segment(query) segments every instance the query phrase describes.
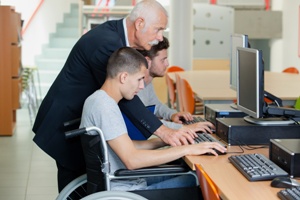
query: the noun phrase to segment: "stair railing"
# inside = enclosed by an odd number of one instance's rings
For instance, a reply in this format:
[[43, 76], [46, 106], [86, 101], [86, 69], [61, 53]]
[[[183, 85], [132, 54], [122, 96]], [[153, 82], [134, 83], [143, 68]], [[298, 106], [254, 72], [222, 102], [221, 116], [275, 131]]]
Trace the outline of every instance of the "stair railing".
[[22, 34], [23, 36], [26, 31], [31, 22], [40, 8], [41, 6], [44, 2], [44, 0], [40, 0], [39, 4], [37, 6], [31, 16], [26, 24], [26, 25], [22, 30], [21, 34]]

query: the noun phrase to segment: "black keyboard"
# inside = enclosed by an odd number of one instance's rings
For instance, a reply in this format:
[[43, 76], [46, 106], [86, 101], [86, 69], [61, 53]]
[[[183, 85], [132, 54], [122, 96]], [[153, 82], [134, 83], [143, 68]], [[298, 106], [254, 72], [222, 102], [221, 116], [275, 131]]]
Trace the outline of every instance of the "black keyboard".
[[199, 122], [205, 122], [206, 120], [201, 117], [197, 116], [193, 116], [193, 120], [188, 121], [184, 120], [181, 119], [181, 120], [185, 126], [186, 125], [193, 124]]
[[[226, 147], [226, 145], [225, 145], [211, 135], [212, 134], [206, 133], [198, 133], [198, 135], [197, 133], [198, 137], [194, 138], [194, 140], [196, 143], [207, 142], [217, 142], [223, 146]], [[227, 153], [225, 152], [223, 153], [216, 150], [214, 151], [216, 151], [218, 155], [223, 155]]]
[[300, 200], [300, 186], [296, 187], [290, 188], [287, 188], [282, 190], [277, 193], [277, 196], [282, 200]]
[[286, 176], [288, 176], [288, 173], [286, 172], [278, 166], [272, 161], [265, 157], [264, 155], [260, 154], [243, 154], [239, 155], [235, 155], [231, 156], [228, 158], [231, 163], [250, 181], [254, 181], [271, 180], [277, 177]]

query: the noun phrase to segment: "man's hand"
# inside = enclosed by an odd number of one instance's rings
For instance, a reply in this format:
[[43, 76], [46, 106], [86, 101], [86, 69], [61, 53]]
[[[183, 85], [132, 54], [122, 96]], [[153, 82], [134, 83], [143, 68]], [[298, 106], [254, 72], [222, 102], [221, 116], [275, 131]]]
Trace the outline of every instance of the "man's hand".
[[193, 130], [184, 127], [178, 130], [171, 129], [163, 125], [162, 125], [154, 134], [161, 138], [165, 143], [170, 145], [173, 146], [178, 146], [192, 144], [194, 143], [194, 138], [198, 136], [197, 135]]
[[185, 121], [189, 121], [193, 120], [193, 116], [188, 112], [176, 112], [178, 113], [174, 113], [171, 117], [171, 121], [173, 122], [182, 124], [182, 120], [180, 119], [184, 119]]
[[210, 122], [206, 121], [207, 122], [199, 122], [192, 124], [182, 126], [188, 129], [193, 130], [195, 132], [200, 132], [211, 133], [212, 135], [213, 131], [211, 130], [215, 130], [215, 126]]

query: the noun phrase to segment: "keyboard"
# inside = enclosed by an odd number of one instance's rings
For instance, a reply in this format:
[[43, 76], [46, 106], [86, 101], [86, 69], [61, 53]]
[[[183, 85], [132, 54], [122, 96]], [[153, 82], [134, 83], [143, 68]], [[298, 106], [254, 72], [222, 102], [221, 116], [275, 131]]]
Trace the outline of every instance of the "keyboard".
[[239, 155], [235, 155], [231, 156], [228, 158], [231, 163], [250, 181], [254, 181], [271, 180], [277, 177], [286, 176], [288, 176], [288, 173], [286, 172], [278, 166], [272, 161], [265, 157], [264, 155], [260, 154], [243, 154]]
[[185, 125], [193, 124], [199, 122], [205, 122], [206, 120], [201, 117], [197, 116], [193, 116], [193, 120], [187, 121], [183, 119], [180, 119], [183, 123]]
[[287, 188], [282, 190], [277, 193], [277, 196], [282, 200], [300, 200], [300, 186], [296, 187], [290, 188]]
[[[220, 144], [225, 147], [227, 146], [225, 145], [211, 135], [212, 134], [206, 133], [198, 133], [198, 135], [197, 133], [198, 137], [194, 138], [194, 140], [196, 143], [207, 142], [216, 142]], [[217, 150], [214, 151], [216, 151], [218, 155], [223, 155], [227, 153], [225, 152], [223, 153]]]

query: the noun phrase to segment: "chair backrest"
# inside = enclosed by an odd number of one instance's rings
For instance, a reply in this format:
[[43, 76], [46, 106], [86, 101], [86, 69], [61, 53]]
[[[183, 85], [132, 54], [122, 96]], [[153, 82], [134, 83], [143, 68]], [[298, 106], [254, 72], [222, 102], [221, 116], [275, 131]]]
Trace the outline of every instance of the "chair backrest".
[[200, 164], [195, 164], [196, 170], [196, 174], [197, 174], [200, 186], [204, 200], [220, 200], [220, 196], [219, 195], [216, 187], [212, 180], [210, 178], [203, 169]]
[[299, 96], [296, 101], [294, 107], [295, 109], [300, 110], [300, 96]]
[[168, 98], [169, 106], [174, 109], [177, 109], [176, 104], [176, 87], [175, 83], [170, 77], [168, 74], [169, 72], [173, 72], [184, 71], [184, 69], [178, 66], [171, 66], [167, 68], [165, 78], [166, 78], [167, 90], [168, 94]]
[[299, 70], [295, 67], [289, 67], [285, 69], [281, 72], [288, 73], [292, 73], [299, 74]]
[[176, 92], [175, 83], [170, 77], [167, 72], [166, 76], [165, 74], [167, 86], [168, 97], [168, 101], [171, 108], [176, 109], [177, 105], [176, 107]]
[[188, 81], [187, 80], [182, 78], [180, 81], [180, 88], [181, 92], [180, 92], [183, 109], [183, 111], [188, 112], [194, 114], [195, 112], [195, 102], [194, 93]]
[[183, 98], [182, 98], [183, 96], [181, 86], [181, 78], [179, 74], [177, 73], [175, 73], [176, 87], [177, 105], [176, 103], [177, 106], [177, 110], [181, 112], [184, 111], [183, 104]]
[[166, 72], [169, 73], [167, 72], [172, 72], [185, 71], [184, 69], [178, 66], [171, 66], [167, 68]]

